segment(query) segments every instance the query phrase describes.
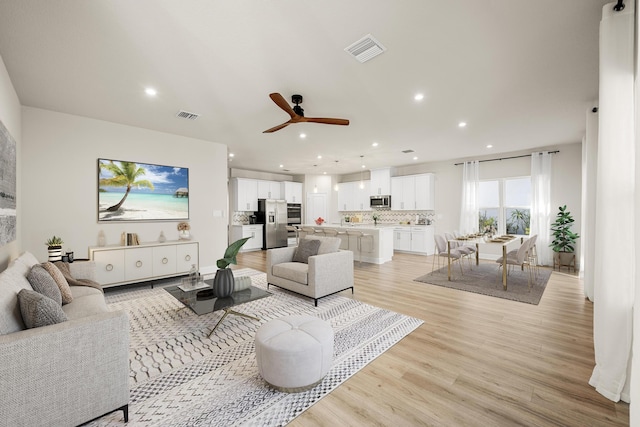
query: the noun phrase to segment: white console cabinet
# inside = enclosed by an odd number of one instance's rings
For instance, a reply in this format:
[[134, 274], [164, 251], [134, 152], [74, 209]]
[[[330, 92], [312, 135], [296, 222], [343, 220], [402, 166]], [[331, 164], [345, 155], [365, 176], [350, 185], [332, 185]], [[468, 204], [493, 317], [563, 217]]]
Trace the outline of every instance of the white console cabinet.
[[152, 243], [133, 246], [115, 246], [89, 247], [89, 256], [96, 264], [96, 279], [104, 287], [113, 286], [187, 274], [193, 264], [198, 266], [199, 252], [198, 242], [182, 241], [173, 241], [164, 243]]

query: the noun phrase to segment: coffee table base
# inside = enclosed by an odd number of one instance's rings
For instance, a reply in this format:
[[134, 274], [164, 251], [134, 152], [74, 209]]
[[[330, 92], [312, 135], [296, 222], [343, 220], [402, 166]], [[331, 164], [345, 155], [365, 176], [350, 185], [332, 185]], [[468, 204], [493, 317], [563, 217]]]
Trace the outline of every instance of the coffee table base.
[[258, 321], [260, 321], [260, 319], [256, 317], [252, 316], [236, 311], [231, 308], [223, 308], [224, 313], [220, 320], [219, 320], [213, 328], [208, 336], [210, 338], [213, 334], [222, 321], [230, 314], [236, 315], [239, 316], [244, 317]]

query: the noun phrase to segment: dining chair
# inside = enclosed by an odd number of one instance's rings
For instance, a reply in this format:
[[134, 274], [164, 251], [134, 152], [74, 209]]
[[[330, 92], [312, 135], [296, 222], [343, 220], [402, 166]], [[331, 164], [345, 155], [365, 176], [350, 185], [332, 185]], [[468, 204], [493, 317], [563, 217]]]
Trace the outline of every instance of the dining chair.
[[[527, 269], [528, 277], [528, 288], [531, 289], [531, 283], [532, 279], [531, 274], [531, 267], [529, 261], [528, 255], [528, 251], [531, 239], [526, 239], [520, 246], [517, 250], [511, 251], [507, 254], [506, 258], [507, 270], [507, 274], [512, 271], [515, 266], [519, 266], [524, 271], [525, 267]], [[502, 268], [503, 264], [503, 257], [499, 257], [496, 261], [498, 264], [498, 269]], [[498, 277], [502, 277], [501, 273]]]
[[536, 244], [537, 239], [538, 235], [531, 235], [530, 239], [528, 254], [529, 262], [531, 266], [534, 270], [534, 277], [537, 279], [539, 271], [538, 270], [538, 262]]
[[446, 240], [450, 241], [451, 248], [456, 249], [462, 254], [462, 257], [467, 259], [469, 263], [470, 270], [472, 265], [471, 255], [475, 253], [475, 248], [471, 249], [471, 247], [465, 245], [460, 241], [458, 241], [456, 236], [451, 233], [445, 232], [444, 235]]
[[[463, 254], [455, 248], [451, 248], [449, 252], [447, 249], [447, 243], [445, 239], [442, 235], [434, 235], [435, 247], [435, 252], [433, 256], [432, 265], [432, 272], [435, 271], [435, 263], [436, 257], [438, 260], [438, 269], [440, 269], [440, 258], [450, 259], [452, 263], [456, 261], [461, 261]], [[459, 268], [460, 266], [461, 275], [464, 275], [462, 267], [462, 263], [458, 262]]]

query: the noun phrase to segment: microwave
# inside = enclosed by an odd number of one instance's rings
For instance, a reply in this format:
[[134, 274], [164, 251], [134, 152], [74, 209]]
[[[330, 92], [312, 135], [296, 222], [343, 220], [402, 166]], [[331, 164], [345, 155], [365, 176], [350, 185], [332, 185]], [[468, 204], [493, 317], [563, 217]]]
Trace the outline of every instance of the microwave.
[[383, 195], [381, 196], [371, 196], [370, 199], [370, 207], [373, 208], [389, 208], [391, 205], [391, 196], [389, 195]]

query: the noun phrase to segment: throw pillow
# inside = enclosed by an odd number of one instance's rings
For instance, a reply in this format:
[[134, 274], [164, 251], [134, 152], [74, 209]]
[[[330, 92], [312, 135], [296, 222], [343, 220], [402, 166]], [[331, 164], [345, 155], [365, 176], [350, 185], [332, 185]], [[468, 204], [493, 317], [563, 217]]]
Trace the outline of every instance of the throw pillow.
[[62, 298], [62, 304], [68, 304], [73, 300], [73, 296], [71, 290], [67, 281], [62, 273], [52, 262], [46, 262], [41, 264], [45, 270], [49, 273], [54, 280], [58, 286], [60, 290]]
[[318, 254], [318, 250], [321, 242], [316, 239], [301, 239], [294, 253], [293, 262], [298, 262], [307, 264], [309, 256], [314, 256]]
[[32, 267], [27, 276], [27, 279], [34, 290], [54, 300], [58, 305], [62, 305], [62, 296], [59, 287], [51, 275], [40, 265], [37, 264]]
[[18, 294], [20, 309], [23, 320], [28, 329], [60, 323], [69, 320], [59, 304], [52, 299], [33, 290], [23, 289]]
[[305, 239], [318, 239], [321, 243], [318, 250], [318, 255], [330, 253], [338, 252], [340, 247], [341, 242], [342, 242], [340, 238], [334, 237], [312, 236], [306, 236]]

